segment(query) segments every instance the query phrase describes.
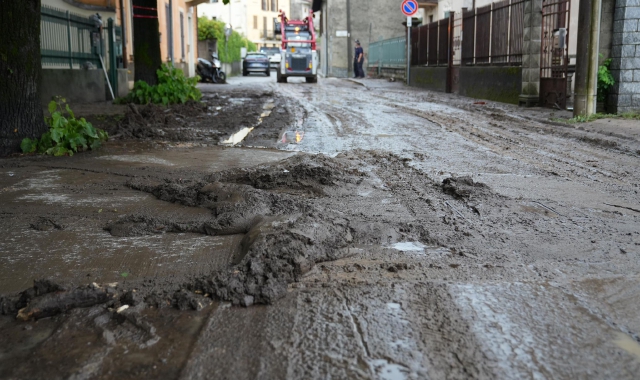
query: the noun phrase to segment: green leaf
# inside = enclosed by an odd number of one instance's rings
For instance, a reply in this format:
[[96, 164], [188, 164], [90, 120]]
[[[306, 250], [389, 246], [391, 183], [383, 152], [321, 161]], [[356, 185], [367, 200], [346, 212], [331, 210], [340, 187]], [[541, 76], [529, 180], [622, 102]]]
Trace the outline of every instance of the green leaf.
[[52, 100], [48, 105], [48, 110], [50, 114], [54, 114], [52, 113], [55, 112], [55, 111], [57, 107], [57, 102], [54, 100]]
[[68, 104], [66, 104], [66, 110], [68, 114], [69, 114], [72, 119], [75, 119], [75, 115], [74, 114], [70, 108]]
[[38, 140], [36, 139], [32, 140], [28, 138], [24, 138], [21, 143], [21, 148], [22, 152], [27, 153], [31, 153], [35, 152], [37, 146]]
[[51, 139], [57, 143], [60, 143], [61, 140], [64, 135], [64, 134], [62, 130], [58, 128], [55, 128], [51, 130]]
[[91, 150], [94, 150], [100, 147], [101, 145], [101, 141], [97, 139], [93, 141], [89, 144]]

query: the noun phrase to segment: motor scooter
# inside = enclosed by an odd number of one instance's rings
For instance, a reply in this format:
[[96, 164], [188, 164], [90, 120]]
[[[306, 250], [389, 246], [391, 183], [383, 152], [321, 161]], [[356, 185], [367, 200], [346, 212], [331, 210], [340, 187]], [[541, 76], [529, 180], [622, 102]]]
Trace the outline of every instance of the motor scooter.
[[226, 75], [224, 71], [221, 70], [221, 63], [216, 53], [212, 52], [212, 60], [210, 61], [202, 58], [198, 58], [198, 63], [196, 67], [196, 72], [202, 79], [204, 81], [210, 80], [214, 83], [225, 83], [226, 79]]

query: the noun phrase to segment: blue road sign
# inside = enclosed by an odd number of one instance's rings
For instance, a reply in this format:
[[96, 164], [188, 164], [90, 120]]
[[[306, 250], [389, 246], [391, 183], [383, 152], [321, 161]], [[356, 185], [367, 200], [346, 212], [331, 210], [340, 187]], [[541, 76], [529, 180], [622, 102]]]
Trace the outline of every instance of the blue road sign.
[[414, 0], [404, 0], [402, 4], [401, 9], [404, 15], [408, 17], [410, 17], [416, 14], [418, 10], [418, 5], [416, 1]]

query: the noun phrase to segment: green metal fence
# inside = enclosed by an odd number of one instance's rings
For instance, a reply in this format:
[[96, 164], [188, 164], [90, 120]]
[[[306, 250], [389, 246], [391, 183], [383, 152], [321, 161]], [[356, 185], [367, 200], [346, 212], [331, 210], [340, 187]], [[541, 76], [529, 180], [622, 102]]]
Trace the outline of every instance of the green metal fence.
[[395, 38], [374, 42], [369, 45], [368, 67], [391, 67], [404, 68], [406, 65], [406, 37], [399, 37]]
[[89, 62], [101, 68], [100, 60], [97, 53], [103, 53], [103, 46], [100, 34], [93, 21], [86, 17], [43, 5], [41, 9], [41, 46], [42, 66], [49, 68], [80, 68], [85, 62]]

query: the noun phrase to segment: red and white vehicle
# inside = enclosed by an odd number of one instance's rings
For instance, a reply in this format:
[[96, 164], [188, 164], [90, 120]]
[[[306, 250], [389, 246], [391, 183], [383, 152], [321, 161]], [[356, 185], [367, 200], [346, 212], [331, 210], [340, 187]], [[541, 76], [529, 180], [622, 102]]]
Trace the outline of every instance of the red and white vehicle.
[[302, 20], [288, 20], [284, 11], [280, 11], [280, 23], [276, 23], [275, 28], [275, 34], [282, 34], [281, 53], [281, 60], [280, 65], [277, 69], [277, 79], [278, 83], [286, 83], [288, 77], [304, 77], [308, 83], [317, 83], [317, 66], [318, 58], [316, 48], [316, 39], [315, 30], [313, 24], [313, 12], [309, 11], [309, 16]]

